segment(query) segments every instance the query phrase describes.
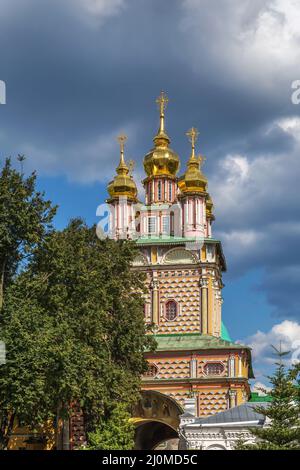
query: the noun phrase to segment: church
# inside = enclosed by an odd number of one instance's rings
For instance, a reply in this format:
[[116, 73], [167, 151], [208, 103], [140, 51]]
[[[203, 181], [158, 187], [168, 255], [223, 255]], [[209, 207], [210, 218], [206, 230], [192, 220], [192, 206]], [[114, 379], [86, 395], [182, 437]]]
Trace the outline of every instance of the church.
[[205, 418], [243, 404], [250, 399], [250, 389], [248, 379], [253, 378], [250, 349], [231, 340], [222, 319], [222, 273], [227, 270], [221, 242], [213, 237], [212, 225], [214, 221], [213, 202], [208, 190], [208, 182], [202, 170], [204, 158], [196, 154], [197, 130], [193, 127], [186, 133], [190, 144], [190, 155], [183, 173], [179, 175], [180, 157], [170, 146], [170, 140], [165, 127], [165, 113], [168, 99], [163, 91], [157, 100], [159, 111], [159, 129], [153, 140], [154, 146], [145, 156], [143, 161], [145, 176], [142, 182], [145, 194], [142, 203], [138, 198], [137, 186], [132, 175], [132, 164], [125, 163], [124, 146], [127, 136], [119, 135], [120, 159], [115, 176], [108, 186], [110, 213], [110, 236], [115, 239], [134, 239], [140, 251], [131, 268], [146, 273], [146, 289], [144, 308], [145, 323], [150, 325], [157, 344], [156, 352], [145, 352], [149, 367], [142, 380], [142, 398], [136, 408], [133, 419], [136, 425], [136, 449], [152, 449], [169, 440], [180, 439], [180, 417], [187, 411], [197, 418]]
[[[142, 378], [141, 398], [133, 410], [132, 419], [136, 429], [135, 449], [163, 449], [202, 448], [204, 441], [207, 448], [233, 448], [232, 435], [236, 440], [242, 425], [246, 438], [249, 415], [255, 425], [261, 422], [261, 417], [254, 416], [252, 408], [247, 405], [251, 396], [248, 380], [253, 378], [250, 348], [232, 341], [222, 320], [222, 273], [227, 270], [221, 242], [213, 237], [212, 227], [214, 220], [212, 199], [208, 191], [208, 181], [202, 171], [203, 157], [196, 154], [197, 130], [193, 127], [187, 132], [190, 148], [186, 169], [180, 175], [180, 157], [170, 146], [170, 139], [165, 128], [165, 114], [168, 97], [162, 92], [157, 101], [159, 112], [159, 129], [153, 140], [155, 145], [144, 157], [143, 201], [139, 200], [137, 186], [132, 174], [132, 165], [124, 160], [126, 136], [119, 136], [120, 158], [115, 175], [108, 185], [109, 227], [109, 236], [116, 240], [127, 239], [135, 242], [139, 251], [131, 269], [145, 273], [144, 319], [157, 343], [156, 352], [144, 351], [149, 368]], [[16, 428], [10, 441], [9, 449], [39, 449], [43, 448], [78, 449], [86, 442], [84, 418], [80, 408], [74, 405], [72, 417], [64, 422], [62, 432], [58, 434], [53, 428], [53, 439], [46, 444], [34, 436], [29, 435], [27, 429]], [[228, 427], [228, 437], [224, 445], [224, 424]], [[240, 423], [232, 423], [236, 416], [244, 419]]]

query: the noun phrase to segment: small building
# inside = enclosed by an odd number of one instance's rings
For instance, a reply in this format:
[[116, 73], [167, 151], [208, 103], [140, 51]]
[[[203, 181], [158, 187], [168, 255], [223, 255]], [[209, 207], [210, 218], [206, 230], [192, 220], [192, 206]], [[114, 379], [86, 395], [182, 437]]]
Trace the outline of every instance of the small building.
[[203, 418], [198, 418], [193, 414], [192, 409], [188, 410], [181, 416], [180, 423], [181, 435], [187, 449], [206, 450], [234, 450], [239, 439], [248, 444], [254, 444], [255, 438], [250, 431], [253, 427], [262, 427], [267, 425], [267, 418], [263, 415], [254, 409], [258, 406], [267, 407], [270, 400], [266, 398], [262, 401], [254, 400], [254, 402], [250, 401], [234, 407], [222, 412]]

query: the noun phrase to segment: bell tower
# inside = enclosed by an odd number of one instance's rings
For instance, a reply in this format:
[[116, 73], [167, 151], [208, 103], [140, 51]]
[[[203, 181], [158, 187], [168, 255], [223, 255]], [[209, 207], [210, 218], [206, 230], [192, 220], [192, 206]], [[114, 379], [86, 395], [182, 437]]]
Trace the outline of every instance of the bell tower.
[[[143, 161], [146, 177], [143, 181], [145, 192], [145, 202], [139, 204], [139, 230], [134, 231], [132, 223], [133, 207], [137, 200], [136, 187], [123, 158], [123, 140], [120, 141], [121, 155], [116, 177], [108, 186], [111, 204], [118, 214], [115, 225], [115, 239], [124, 232], [136, 240], [139, 253], [133, 263], [132, 269], [145, 272], [144, 317], [157, 343], [156, 352], [145, 352], [149, 365], [149, 370], [142, 379], [142, 388], [147, 397], [147, 414], [153, 399], [153, 417], [155, 413], [155, 404], [159, 393], [175, 400], [181, 410], [192, 398], [198, 416], [207, 416], [240, 404], [247, 400], [250, 393], [248, 378], [252, 378], [251, 353], [249, 347], [232, 342], [222, 321], [222, 273], [227, 270], [221, 242], [212, 237], [212, 224], [214, 220], [212, 199], [208, 191], [208, 180], [201, 170], [205, 157], [196, 155], [197, 129], [192, 127], [187, 133], [191, 148], [185, 172], [178, 177], [180, 162], [178, 154], [170, 148], [170, 139], [165, 128], [165, 111], [169, 99], [163, 91], [156, 101], [159, 108], [159, 129], [153, 140], [155, 145], [145, 156]], [[126, 209], [120, 208], [120, 196], [127, 196]]]

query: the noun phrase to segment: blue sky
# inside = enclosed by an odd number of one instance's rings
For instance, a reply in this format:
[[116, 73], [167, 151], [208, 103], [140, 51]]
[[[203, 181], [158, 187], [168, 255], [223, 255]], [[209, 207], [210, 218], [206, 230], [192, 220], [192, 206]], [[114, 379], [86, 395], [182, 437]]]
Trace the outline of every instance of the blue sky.
[[292, 82], [299, 79], [300, 9], [299, 0], [168, 0], [33, 0], [0, 0], [0, 77], [7, 85], [7, 104], [0, 107], [0, 158], [21, 153], [26, 155], [25, 171], [38, 170], [40, 186], [60, 208], [56, 220], [57, 227], [63, 228], [71, 217], [81, 216], [90, 224], [96, 222], [96, 208], [106, 197], [106, 185], [118, 161], [118, 147], [115, 138], [121, 130], [128, 135], [126, 158], [135, 160], [135, 176], [138, 181], [143, 177], [142, 158], [151, 147], [158, 123], [155, 98], [163, 88], [169, 95], [166, 123], [172, 146], [180, 155], [183, 171], [190, 150], [184, 133], [193, 125], [201, 132], [196, 150], [206, 155], [205, 171], [215, 206], [214, 235], [222, 240], [229, 270], [225, 275], [223, 318], [233, 338], [245, 341], [253, 347], [258, 381], [271, 362], [269, 343], [283, 341], [285, 346], [293, 349], [300, 336], [299, 316], [300, 260], [299, 240], [300, 228], [299, 178], [300, 174], [300, 107], [291, 102]]

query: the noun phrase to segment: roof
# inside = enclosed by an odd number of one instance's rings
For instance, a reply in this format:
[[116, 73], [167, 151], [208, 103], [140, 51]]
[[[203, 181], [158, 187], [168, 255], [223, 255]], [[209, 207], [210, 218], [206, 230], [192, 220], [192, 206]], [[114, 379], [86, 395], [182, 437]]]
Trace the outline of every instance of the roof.
[[186, 351], [211, 350], [222, 350], [226, 349], [235, 350], [245, 350], [248, 352], [249, 366], [249, 378], [254, 378], [251, 360], [251, 349], [247, 346], [229, 341], [225, 340], [225, 339], [207, 335], [203, 335], [199, 333], [188, 333], [184, 334], [176, 333], [170, 334], [154, 334], [153, 337], [157, 343], [157, 346], [154, 352], [167, 351]]
[[223, 339], [208, 335], [204, 335], [199, 333], [189, 333], [183, 334], [177, 333], [171, 334], [157, 334], [153, 336], [157, 343], [156, 351], [164, 351], [191, 350], [216, 349], [250, 349], [244, 345], [231, 342]]
[[249, 401], [255, 403], [267, 402], [271, 402], [272, 401], [272, 397], [269, 395], [261, 395], [257, 392], [251, 392], [251, 396]]
[[232, 340], [227, 329], [227, 328], [223, 322], [221, 322], [221, 337], [223, 340], [231, 342]]
[[[201, 425], [212, 424], [239, 423], [251, 422], [256, 421], [260, 424], [263, 424], [265, 420], [265, 416], [260, 413], [256, 412], [254, 408], [258, 405], [256, 404], [252, 404], [248, 402], [243, 404], [215, 414], [206, 418], [199, 418], [195, 420], [195, 424]], [[263, 407], [267, 407], [269, 405], [264, 402], [258, 404]]]

